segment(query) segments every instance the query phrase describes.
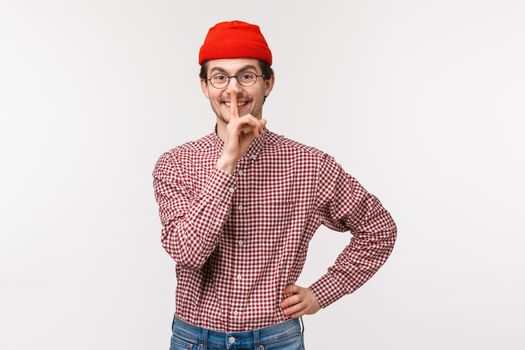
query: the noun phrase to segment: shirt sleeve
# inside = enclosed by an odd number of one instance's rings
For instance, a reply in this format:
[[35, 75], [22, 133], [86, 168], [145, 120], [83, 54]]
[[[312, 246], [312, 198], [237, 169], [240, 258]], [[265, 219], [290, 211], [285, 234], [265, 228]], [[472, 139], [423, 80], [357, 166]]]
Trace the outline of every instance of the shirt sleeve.
[[397, 228], [391, 216], [376, 197], [365, 190], [355, 178], [345, 172], [332, 156], [325, 154], [319, 175], [317, 186], [316, 211], [323, 225], [340, 232], [351, 231], [353, 236], [350, 242], [337, 258], [334, 264], [328, 268], [328, 272], [313, 284], [309, 288], [323, 308], [329, 305], [345, 295], [353, 292], [370, 279], [385, 262], [393, 249], [397, 234]]
[[212, 170], [200, 192], [196, 193], [194, 189], [183, 181], [184, 168], [173, 152], [166, 152], [159, 158], [152, 173], [155, 198], [159, 206], [159, 214], [162, 225], [161, 238], [162, 246], [177, 264], [194, 269], [201, 269], [219, 242], [223, 226], [228, 218], [234, 191], [236, 187], [236, 180], [235, 176], [217, 168]]

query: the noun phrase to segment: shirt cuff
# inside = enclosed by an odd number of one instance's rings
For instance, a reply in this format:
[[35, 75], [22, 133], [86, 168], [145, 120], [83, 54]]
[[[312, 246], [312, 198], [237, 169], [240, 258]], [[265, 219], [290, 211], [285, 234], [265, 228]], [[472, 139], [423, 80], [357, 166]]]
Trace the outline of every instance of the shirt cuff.
[[338, 280], [331, 274], [327, 273], [313, 284], [309, 288], [316, 298], [322, 308], [326, 307], [348, 293], [343, 289], [337, 287], [345, 283]]
[[235, 176], [220, 169], [215, 168], [209, 176], [208, 180], [201, 193], [202, 197], [207, 196], [213, 198], [220, 198], [222, 202], [227, 202], [232, 200], [233, 195], [237, 188], [237, 180]]

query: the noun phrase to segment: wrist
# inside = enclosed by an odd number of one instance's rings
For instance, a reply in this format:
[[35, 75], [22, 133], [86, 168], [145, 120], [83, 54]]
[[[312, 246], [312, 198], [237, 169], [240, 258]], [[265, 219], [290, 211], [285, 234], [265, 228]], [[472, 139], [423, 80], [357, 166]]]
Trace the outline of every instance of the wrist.
[[216, 166], [217, 168], [226, 172], [230, 174], [233, 174], [237, 161], [236, 159], [230, 157], [222, 156], [217, 160]]

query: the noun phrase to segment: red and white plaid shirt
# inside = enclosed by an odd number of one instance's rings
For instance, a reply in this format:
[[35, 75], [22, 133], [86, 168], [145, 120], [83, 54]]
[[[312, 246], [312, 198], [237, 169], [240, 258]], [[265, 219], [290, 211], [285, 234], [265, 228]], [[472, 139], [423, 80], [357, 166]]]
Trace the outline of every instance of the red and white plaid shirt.
[[265, 128], [262, 136], [253, 141], [246, 154], [239, 159], [232, 175], [215, 167], [224, 143], [214, 131], [200, 139], [180, 145], [163, 154], [156, 163], [153, 173], [155, 194], [163, 227], [161, 235], [162, 245], [176, 263], [176, 313], [179, 318], [195, 325], [225, 332], [242, 331], [268, 326], [288, 320], [280, 307], [285, 287], [296, 282], [304, 265], [309, 241], [321, 224], [340, 232], [351, 231], [353, 237], [326, 274], [309, 287], [323, 308], [347, 294], [351, 293], [372, 277], [391, 253], [396, 237], [396, 224], [377, 198], [368, 192], [329, 155], [315, 148], [307, 146], [274, 133]]

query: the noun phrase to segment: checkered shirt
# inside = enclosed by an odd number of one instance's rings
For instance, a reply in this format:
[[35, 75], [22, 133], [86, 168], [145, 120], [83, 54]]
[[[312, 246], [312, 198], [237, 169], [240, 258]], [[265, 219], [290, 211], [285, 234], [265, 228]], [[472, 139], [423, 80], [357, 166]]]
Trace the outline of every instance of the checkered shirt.
[[285, 287], [296, 282], [304, 266], [309, 242], [320, 224], [339, 232], [351, 231], [352, 239], [325, 274], [309, 287], [323, 308], [360, 287], [383, 265], [393, 248], [397, 233], [395, 222], [376, 197], [368, 192], [328, 154], [272, 132], [265, 128], [262, 136], [254, 140], [246, 153], [238, 161], [232, 175], [215, 167], [224, 144], [215, 131], [197, 140], [185, 143], [162, 154], [156, 163], [153, 172], [153, 184], [162, 225], [161, 240], [163, 247], [174, 260], [177, 279], [175, 304], [177, 316], [192, 324], [224, 332], [244, 331], [272, 325], [289, 319], [280, 307]]

